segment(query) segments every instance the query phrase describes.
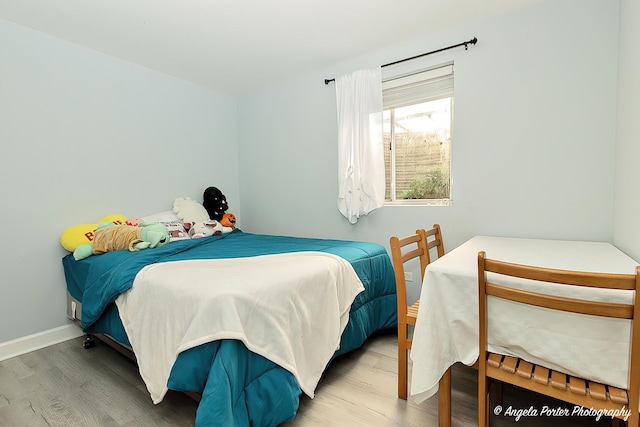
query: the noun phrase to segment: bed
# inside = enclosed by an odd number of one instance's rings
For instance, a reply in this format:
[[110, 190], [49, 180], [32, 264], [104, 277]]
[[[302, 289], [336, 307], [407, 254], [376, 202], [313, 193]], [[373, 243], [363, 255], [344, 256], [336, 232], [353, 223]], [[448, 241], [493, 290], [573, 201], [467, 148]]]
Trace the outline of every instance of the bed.
[[[253, 234], [235, 230], [231, 233], [199, 239], [175, 241], [161, 248], [136, 252], [116, 251], [78, 261], [70, 255], [63, 258], [69, 304], [68, 316], [78, 321], [86, 333], [103, 335], [127, 349], [133, 348], [128, 336], [135, 336], [130, 329], [126, 331], [118, 307], [123, 307], [121, 299], [132, 286], [139, 272], [154, 266], [168, 267], [206, 260], [222, 262], [248, 258], [267, 259], [281, 255], [323, 254], [348, 262], [363, 287], [348, 306], [337, 350], [333, 349], [328, 361], [359, 347], [375, 332], [395, 327], [397, 321], [395, 284], [392, 264], [384, 247], [375, 243]], [[195, 426], [274, 426], [294, 419], [304, 387], [297, 371], [284, 368], [258, 352], [250, 351], [243, 339], [214, 339], [179, 352], [171, 366], [166, 383], [166, 389], [186, 392], [197, 395], [200, 400], [195, 421]], [[304, 392], [313, 396], [313, 390]], [[162, 277], [169, 277], [165, 272]]]

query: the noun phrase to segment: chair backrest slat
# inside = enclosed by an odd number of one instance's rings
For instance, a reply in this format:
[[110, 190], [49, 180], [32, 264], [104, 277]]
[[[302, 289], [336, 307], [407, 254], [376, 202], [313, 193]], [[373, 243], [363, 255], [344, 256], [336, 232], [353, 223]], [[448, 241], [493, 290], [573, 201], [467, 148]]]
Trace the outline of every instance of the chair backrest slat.
[[[424, 238], [426, 242], [427, 254], [427, 264], [430, 263], [436, 259], [444, 256], [445, 251], [443, 241], [441, 229], [439, 224], [434, 224], [433, 228], [427, 230], [425, 229], [420, 229], [416, 230], [416, 233], [424, 235], [423, 239]], [[435, 247], [436, 251], [437, 258], [432, 259], [431, 249]]]
[[617, 274], [593, 272], [586, 272], [554, 269], [523, 265], [485, 259], [485, 271], [490, 272], [528, 279], [561, 284], [574, 285], [602, 288], [629, 290], [635, 290], [636, 275], [632, 274]]
[[614, 318], [629, 319], [633, 319], [633, 304], [622, 304], [598, 301], [591, 301], [550, 295], [518, 289], [510, 288], [505, 286], [487, 282], [486, 285], [486, 294], [513, 301], [540, 307], [589, 315]]

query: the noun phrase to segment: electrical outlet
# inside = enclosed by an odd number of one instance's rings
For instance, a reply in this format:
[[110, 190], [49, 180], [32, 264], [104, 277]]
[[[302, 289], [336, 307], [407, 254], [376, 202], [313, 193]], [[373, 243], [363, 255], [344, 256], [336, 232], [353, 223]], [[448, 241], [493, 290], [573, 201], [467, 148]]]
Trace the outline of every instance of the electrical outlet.
[[413, 273], [411, 272], [406, 272], [404, 273], [405, 281], [413, 281]]

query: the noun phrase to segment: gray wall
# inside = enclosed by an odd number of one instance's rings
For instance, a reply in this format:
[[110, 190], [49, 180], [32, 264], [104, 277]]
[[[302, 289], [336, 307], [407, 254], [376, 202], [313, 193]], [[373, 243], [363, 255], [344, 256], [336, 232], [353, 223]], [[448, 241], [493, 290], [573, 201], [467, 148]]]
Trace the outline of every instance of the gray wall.
[[[401, 46], [393, 50], [374, 53], [239, 100], [239, 122], [251, 125], [239, 128], [243, 229], [263, 233], [315, 236], [374, 241], [388, 246], [389, 236], [411, 234], [416, 228], [441, 223], [445, 237], [445, 249], [449, 250], [476, 234], [486, 234], [543, 238], [611, 241], [613, 234], [613, 202], [618, 26], [618, 3], [595, 0], [566, 0], [545, 2], [520, 11]], [[427, 58], [434, 64], [455, 60], [455, 114], [452, 149], [452, 207], [382, 207], [351, 226], [336, 209], [337, 180], [336, 157], [337, 128], [334, 85], [324, 86], [323, 79], [362, 68], [382, 64], [473, 38], [480, 39], [475, 47], [447, 51]]]
[[[363, 239], [386, 243], [390, 235], [408, 233], [436, 222], [442, 223], [449, 249], [478, 233], [549, 238], [611, 240], [612, 222], [618, 20], [618, 10], [616, 2], [566, 0], [545, 2], [528, 9], [402, 46], [394, 50], [376, 53], [239, 100], [239, 122], [251, 124], [239, 128], [241, 193], [244, 227], [253, 231]], [[474, 37], [480, 41], [468, 50], [458, 49], [427, 57], [434, 64], [455, 60], [455, 118], [452, 149], [453, 207], [384, 207], [361, 219], [356, 225], [351, 225], [336, 211], [336, 147], [335, 88], [323, 85], [323, 78], [409, 56]]]
[[640, 38], [640, 3], [636, 0], [621, 0], [620, 16], [620, 37], [618, 71], [617, 134], [616, 144], [615, 189], [614, 244], [631, 256], [640, 261], [640, 193], [637, 187], [640, 182], [640, 167], [638, 162], [640, 158], [640, 121], [638, 117], [640, 110], [640, 59], [637, 42]]
[[71, 225], [95, 222], [109, 213], [137, 216], [170, 209], [175, 196], [201, 197], [205, 186], [216, 185], [225, 191], [234, 210], [240, 214], [238, 172], [236, 100], [195, 85], [5, 21], [0, 19], [0, 135], [2, 163], [0, 170], [0, 193], [4, 208], [0, 212], [4, 236], [0, 241], [0, 343], [67, 324], [65, 305], [65, 283], [60, 259], [66, 254], [59, 242], [62, 231]]

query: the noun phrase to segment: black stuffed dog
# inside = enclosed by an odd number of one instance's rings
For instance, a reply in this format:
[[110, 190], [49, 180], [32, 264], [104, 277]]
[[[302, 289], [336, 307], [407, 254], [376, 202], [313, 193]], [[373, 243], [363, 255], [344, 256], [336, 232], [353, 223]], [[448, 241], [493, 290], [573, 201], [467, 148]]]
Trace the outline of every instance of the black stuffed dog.
[[218, 188], [214, 187], [209, 187], [205, 189], [203, 196], [203, 205], [207, 212], [211, 220], [220, 221], [225, 213], [228, 209], [228, 204], [224, 195]]

